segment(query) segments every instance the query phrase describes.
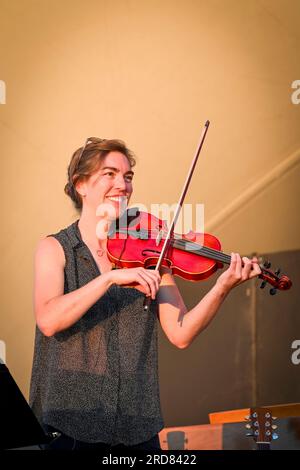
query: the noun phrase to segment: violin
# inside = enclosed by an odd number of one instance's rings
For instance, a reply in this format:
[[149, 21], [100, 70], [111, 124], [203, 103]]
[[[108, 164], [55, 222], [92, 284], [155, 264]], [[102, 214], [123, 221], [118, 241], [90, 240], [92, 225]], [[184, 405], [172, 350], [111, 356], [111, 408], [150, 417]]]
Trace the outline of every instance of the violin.
[[[168, 230], [166, 222], [148, 213], [140, 211], [136, 208], [129, 208], [125, 216], [119, 219], [116, 224], [113, 224], [108, 234], [107, 243], [107, 254], [111, 262], [118, 268], [130, 268], [141, 267], [153, 269], [156, 265], [161, 254]], [[221, 251], [221, 243], [215, 236], [206, 233], [202, 234], [191, 231], [186, 234], [181, 235], [173, 233], [166, 255], [162, 259], [161, 266], [169, 268], [173, 274], [190, 281], [200, 281], [208, 278], [219, 269], [223, 268], [225, 264], [230, 264], [231, 256]], [[288, 290], [292, 285], [291, 280], [285, 275], [279, 276], [280, 270], [274, 272], [270, 271], [271, 263], [267, 261], [263, 264], [259, 264], [262, 273], [257, 277], [263, 279], [262, 288], [268, 283], [272, 286], [269, 294], [274, 295], [277, 290]]]
[[[123, 215], [113, 223], [108, 233], [107, 242], [107, 254], [110, 260], [119, 268], [139, 267], [159, 269], [163, 266], [168, 267], [173, 273], [191, 281], [197, 281], [205, 279], [212, 275], [216, 270], [231, 262], [231, 256], [221, 252], [221, 245], [218, 239], [212, 235], [195, 233], [191, 231], [184, 235], [174, 234], [174, 228], [179, 216], [196, 164], [204, 142], [210, 123], [206, 121], [189, 171], [171, 224], [168, 228], [164, 221], [148, 213], [140, 212], [135, 208], [125, 211], [125, 220]], [[270, 294], [274, 295], [277, 290], [288, 290], [293, 284], [286, 275], [279, 276], [280, 270], [273, 272], [269, 270], [271, 266], [270, 262], [260, 265], [261, 273], [258, 277], [263, 278], [262, 289], [268, 283], [272, 285]], [[148, 310], [151, 302], [151, 297], [144, 297], [144, 310]]]

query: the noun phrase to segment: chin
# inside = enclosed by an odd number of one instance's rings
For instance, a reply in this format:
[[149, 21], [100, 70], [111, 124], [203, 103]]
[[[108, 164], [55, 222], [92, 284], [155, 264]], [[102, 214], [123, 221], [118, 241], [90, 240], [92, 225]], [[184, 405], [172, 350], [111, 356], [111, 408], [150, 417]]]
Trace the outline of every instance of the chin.
[[118, 206], [114, 204], [111, 204], [112, 210], [109, 211], [109, 213], [108, 220], [113, 221], [119, 218], [125, 213], [127, 209], [127, 205], [123, 207]]
[[126, 211], [128, 207], [128, 201], [124, 201], [121, 203], [112, 201], [106, 198], [105, 197], [104, 201], [99, 204], [96, 210], [96, 215], [102, 218], [104, 218], [108, 221], [112, 221], [116, 220], [122, 216]]

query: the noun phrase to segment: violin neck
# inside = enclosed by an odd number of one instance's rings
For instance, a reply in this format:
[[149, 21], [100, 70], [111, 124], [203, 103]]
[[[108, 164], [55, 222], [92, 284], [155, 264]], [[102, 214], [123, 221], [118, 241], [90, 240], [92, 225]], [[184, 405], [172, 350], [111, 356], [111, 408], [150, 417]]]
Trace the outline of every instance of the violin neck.
[[229, 265], [231, 261], [231, 256], [224, 253], [220, 251], [204, 246], [198, 244], [187, 240], [181, 239], [173, 239], [172, 245], [176, 248], [185, 251], [204, 257]]

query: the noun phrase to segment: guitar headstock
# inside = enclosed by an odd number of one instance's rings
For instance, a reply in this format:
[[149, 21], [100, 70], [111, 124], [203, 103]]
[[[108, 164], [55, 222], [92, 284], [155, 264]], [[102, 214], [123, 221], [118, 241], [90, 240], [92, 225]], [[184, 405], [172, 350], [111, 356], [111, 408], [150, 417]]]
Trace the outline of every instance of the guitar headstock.
[[259, 265], [261, 269], [261, 273], [258, 277], [264, 280], [259, 288], [264, 288], [268, 282], [272, 287], [270, 290], [270, 294], [272, 295], [276, 294], [277, 290], [287, 290], [291, 288], [292, 284], [291, 280], [287, 276], [282, 274], [280, 275], [281, 270], [279, 268], [274, 272], [270, 270], [271, 264], [269, 261], [265, 261], [264, 263]]
[[277, 429], [277, 426], [273, 424], [273, 421], [278, 418], [272, 417], [271, 409], [265, 408], [250, 408], [250, 415], [245, 418], [249, 422], [246, 424], [246, 428], [252, 431], [246, 435], [251, 436], [255, 441], [259, 449], [269, 449], [271, 441], [277, 439], [278, 437], [277, 433], [273, 432]]

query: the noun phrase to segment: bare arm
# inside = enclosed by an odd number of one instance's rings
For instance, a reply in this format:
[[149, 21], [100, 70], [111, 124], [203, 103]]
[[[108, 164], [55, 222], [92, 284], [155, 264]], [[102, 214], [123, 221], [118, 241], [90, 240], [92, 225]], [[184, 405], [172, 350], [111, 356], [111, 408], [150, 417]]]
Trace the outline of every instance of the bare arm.
[[34, 307], [37, 324], [39, 328], [46, 336], [50, 336], [71, 326], [80, 319], [89, 308], [105, 293], [112, 283], [109, 277], [109, 273], [105, 273], [99, 276], [80, 288], [64, 295], [64, 273], [65, 259], [63, 249], [57, 240], [52, 237], [48, 237], [40, 241], [37, 248], [35, 258], [34, 302]]
[[34, 307], [37, 325], [45, 336], [51, 336], [70, 327], [80, 319], [105, 293], [112, 284], [125, 285], [129, 285], [133, 283], [141, 290], [154, 298], [159, 286], [160, 277], [158, 273], [152, 272], [143, 268], [120, 269], [103, 273], [82, 287], [64, 295], [64, 276], [65, 258], [63, 249], [58, 241], [53, 237], [47, 237], [39, 242], [35, 256]]
[[168, 273], [163, 274], [158, 294], [159, 310], [159, 317], [161, 325], [168, 338], [173, 344], [182, 349], [190, 345], [196, 336], [208, 326], [217, 313], [221, 305], [232, 288], [241, 283], [258, 275], [261, 271], [255, 259], [251, 261], [245, 257], [243, 259], [244, 265], [242, 268], [242, 261], [239, 255], [233, 253], [230, 267], [218, 278], [216, 283], [213, 287], [201, 300], [194, 308], [188, 311], [186, 307], [172, 275]]
[[168, 274], [163, 275], [158, 295], [159, 309], [159, 317], [162, 328], [170, 341], [172, 343], [179, 348], [183, 349], [187, 347], [199, 333], [205, 329], [213, 319], [226, 296], [229, 292], [217, 285], [216, 285], [208, 292], [194, 308], [189, 311], [185, 305], [179, 290], [172, 275]]

